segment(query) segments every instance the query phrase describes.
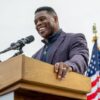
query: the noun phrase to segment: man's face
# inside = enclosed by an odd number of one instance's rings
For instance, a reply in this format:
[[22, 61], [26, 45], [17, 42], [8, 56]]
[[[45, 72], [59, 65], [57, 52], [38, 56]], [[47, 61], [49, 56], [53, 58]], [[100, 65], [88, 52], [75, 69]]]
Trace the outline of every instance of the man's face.
[[46, 11], [39, 11], [41, 12], [37, 12], [35, 15], [35, 20], [34, 21], [35, 23], [36, 29], [41, 36], [46, 39], [53, 34], [56, 30], [55, 28], [57, 23], [53, 15], [51, 15]]

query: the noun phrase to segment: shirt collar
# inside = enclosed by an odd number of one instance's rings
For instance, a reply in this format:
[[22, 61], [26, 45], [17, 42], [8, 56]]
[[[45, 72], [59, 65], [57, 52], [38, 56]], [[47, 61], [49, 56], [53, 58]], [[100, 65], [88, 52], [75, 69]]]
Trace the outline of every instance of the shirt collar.
[[58, 36], [59, 37], [62, 30], [63, 29], [59, 29], [58, 32], [52, 33], [54, 34], [47, 39], [43, 39], [42, 41], [44, 44], [48, 44], [52, 43], [57, 40]]

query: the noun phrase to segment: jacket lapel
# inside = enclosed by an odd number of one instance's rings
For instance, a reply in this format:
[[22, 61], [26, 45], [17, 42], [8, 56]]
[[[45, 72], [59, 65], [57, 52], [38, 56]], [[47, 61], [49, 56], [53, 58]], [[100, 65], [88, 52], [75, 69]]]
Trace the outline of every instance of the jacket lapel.
[[53, 59], [54, 56], [61, 43], [63, 42], [65, 35], [66, 34], [62, 33], [61, 34], [55, 42], [50, 49], [48, 53], [47, 62], [52, 63]]

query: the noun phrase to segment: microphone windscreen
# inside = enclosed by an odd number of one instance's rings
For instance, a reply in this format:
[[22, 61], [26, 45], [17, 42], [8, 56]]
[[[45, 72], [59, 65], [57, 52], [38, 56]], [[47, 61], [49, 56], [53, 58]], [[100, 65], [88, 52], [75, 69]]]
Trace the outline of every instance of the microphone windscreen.
[[25, 38], [27, 44], [33, 41], [34, 41], [34, 36], [31, 35]]

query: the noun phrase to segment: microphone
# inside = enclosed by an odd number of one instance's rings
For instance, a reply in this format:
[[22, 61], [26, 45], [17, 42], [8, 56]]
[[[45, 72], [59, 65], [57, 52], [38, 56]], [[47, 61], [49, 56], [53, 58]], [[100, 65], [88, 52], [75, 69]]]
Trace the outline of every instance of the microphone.
[[10, 47], [0, 52], [0, 54], [4, 53], [11, 50], [18, 50], [22, 49], [25, 45], [26, 44], [28, 44], [32, 42], [33, 40], [34, 42], [34, 37], [31, 35], [25, 38], [23, 38], [19, 40], [15, 43], [11, 43]]

